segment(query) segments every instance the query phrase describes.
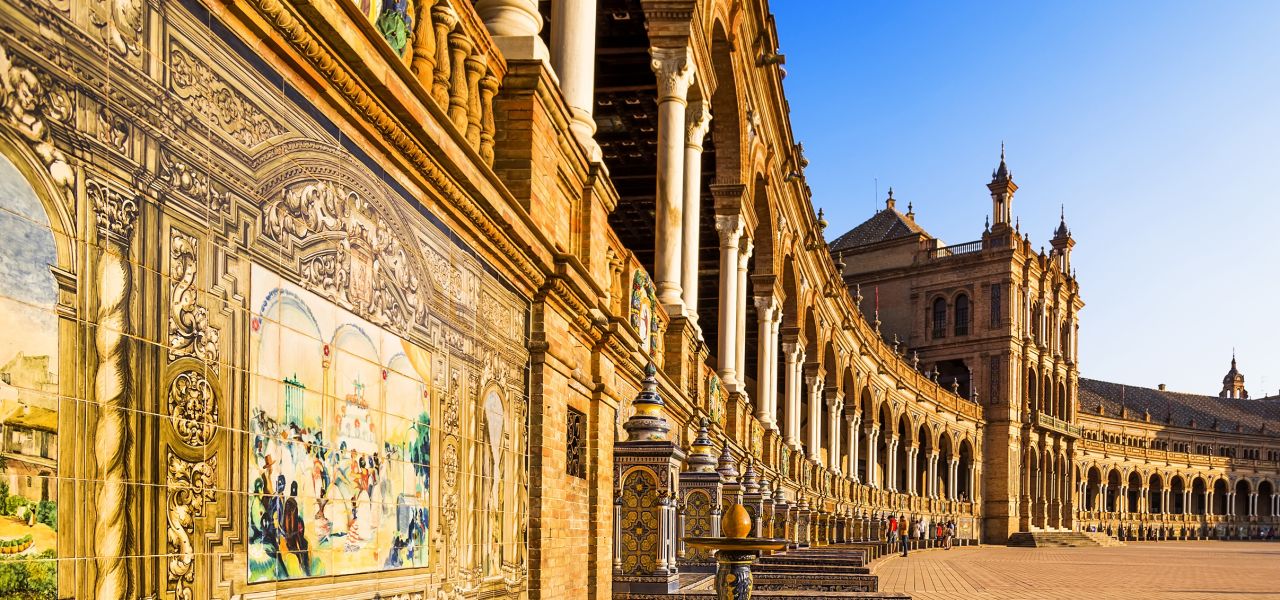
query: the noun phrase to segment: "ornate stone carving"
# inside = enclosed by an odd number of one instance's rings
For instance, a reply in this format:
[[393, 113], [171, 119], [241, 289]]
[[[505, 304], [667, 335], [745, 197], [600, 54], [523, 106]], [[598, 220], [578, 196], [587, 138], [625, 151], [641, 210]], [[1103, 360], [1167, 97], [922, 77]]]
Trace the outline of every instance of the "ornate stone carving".
[[90, 15], [92, 24], [101, 29], [102, 38], [112, 50], [121, 55], [141, 55], [140, 43], [145, 19], [145, 3], [141, 0], [97, 0], [93, 5]]
[[195, 519], [203, 516], [206, 503], [212, 503], [215, 498], [215, 480], [216, 456], [210, 456], [206, 461], [188, 462], [169, 452], [168, 456], [167, 489], [167, 529], [168, 551], [171, 555], [168, 564], [168, 581], [177, 600], [191, 600], [193, 596], [195, 550], [192, 540], [195, 530]]
[[659, 103], [666, 99], [675, 99], [684, 100], [689, 86], [692, 82], [694, 77], [694, 67], [689, 55], [691, 51], [686, 47], [678, 48], [650, 48], [651, 57], [650, 66], [657, 78]]
[[169, 386], [167, 405], [171, 422], [179, 438], [190, 447], [203, 447], [209, 444], [217, 430], [218, 411], [217, 400], [213, 387], [202, 372], [195, 370], [181, 372]]
[[126, 245], [131, 238], [141, 202], [139, 198], [119, 192], [98, 181], [88, 181], [86, 185], [86, 193], [94, 208], [99, 235], [110, 238]]
[[689, 104], [686, 110], [686, 145], [701, 149], [705, 137], [709, 130], [712, 117], [710, 110], [710, 101], [696, 101]]
[[170, 244], [170, 266], [171, 284], [170, 295], [169, 344], [168, 357], [170, 361], [187, 356], [195, 357], [209, 363], [217, 363], [219, 354], [218, 345], [220, 331], [209, 324], [208, 311], [199, 301], [199, 292], [196, 285], [198, 243], [195, 237], [172, 230]]
[[251, 148], [285, 131], [262, 110], [241, 93], [230, 86], [203, 62], [193, 56], [180, 46], [174, 45], [170, 51], [170, 87], [189, 109], [201, 116], [207, 123], [230, 136], [245, 148]]
[[11, 57], [4, 47], [0, 45], [0, 119], [13, 127], [16, 132], [24, 138], [47, 168], [54, 183], [66, 191], [73, 190], [75, 177], [64, 153], [55, 147], [49, 129], [50, 122], [61, 122], [69, 120], [74, 113], [72, 97], [44, 73], [16, 56]]
[[262, 217], [262, 230], [266, 237], [283, 245], [296, 245], [309, 248], [313, 243], [321, 247], [300, 259], [300, 269], [304, 283], [313, 291], [321, 294], [376, 324], [402, 332], [420, 320], [423, 303], [419, 293], [419, 277], [410, 264], [409, 255], [386, 221], [357, 193], [334, 182], [321, 180], [295, 184], [285, 188], [279, 197], [266, 205]]
[[161, 151], [158, 179], [170, 185], [175, 189], [197, 200], [204, 201], [211, 212], [218, 213], [226, 211], [231, 203], [231, 195], [212, 182], [207, 174], [191, 166], [184, 160], [171, 153]]

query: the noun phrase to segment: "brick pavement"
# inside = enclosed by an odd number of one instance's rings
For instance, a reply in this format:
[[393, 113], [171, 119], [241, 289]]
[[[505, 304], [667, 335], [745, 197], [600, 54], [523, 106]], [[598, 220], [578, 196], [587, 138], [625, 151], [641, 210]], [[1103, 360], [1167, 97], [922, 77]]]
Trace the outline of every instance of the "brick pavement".
[[1122, 547], [1096, 548], [1010, 548], [999, 546], [960, 548], [913, 553], [909, 558], [891, 557], [876, 563], [874, 572], [880, 577], [880, 590], [909, 592], [915, 600], [1019, 600], [1023, 599], [1074, 600], [1140, 599], [1181, 600], [1206, 599], [1280, 599], [1280, 543], [1248, 542], [1164, 542], [1160, 543], [1131, 543]]

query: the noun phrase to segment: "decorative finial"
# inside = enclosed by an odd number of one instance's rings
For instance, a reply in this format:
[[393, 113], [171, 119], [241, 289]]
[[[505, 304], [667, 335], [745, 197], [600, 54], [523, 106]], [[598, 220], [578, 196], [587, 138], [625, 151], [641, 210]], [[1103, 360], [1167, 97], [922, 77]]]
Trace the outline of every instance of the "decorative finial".
[[910, 218], [914, 218], [913, 202], [909, 201], [908, 206], [908, 211], [906, 215], [906, 216]]
[[709, 418], [703, 417], [700, 421], [699, 431], [692, 443], [688, 461], [690, 472], [714, 473], [717, 465], [717, 459], [712, 442], [708, 434], [710, 423]]
[[895, 209], [896, 201], [894, 197], [892, 187], [890, 187], [888, 191], [888, 196], [885, 202], [886, 209]]
[[721, 474], [723, 483], [735, 483], [739, 475], [731, 449], [727, 442], [726, 442], [721, 453], [717, 470]]
[[990, 217], [989, 215], [984, 218], [984, 233], [988, 233], [990, 230]]
[[824, 217], [824, 210], [820, 207], [817, 214], [817, 224], [820, 229], [824, 229], [828, 226], [828, 222]]
[[920, 361], [917, 350], [913, 350], [912, 357], [911, 361], [913, 370], [918, 370], [918, 365]]
[[755, 468], [755, 462], [753, 457], [748, 456], [747, 466], [742, 477], [743, 492], [751, 494], [757, 493], [761, 490], [758, 480], [758, 474]]
[[651, 361], [645, 368], [646, 376], [642, 383], [642, 390], [633, 401], [636, 412], [623, 426], [628, 433], [628, 441], [660, 441], [665, 440], [670, 427], [663, 414], [664, 402], [657, 390], [658, 384], [656, 378], [656, 367]]

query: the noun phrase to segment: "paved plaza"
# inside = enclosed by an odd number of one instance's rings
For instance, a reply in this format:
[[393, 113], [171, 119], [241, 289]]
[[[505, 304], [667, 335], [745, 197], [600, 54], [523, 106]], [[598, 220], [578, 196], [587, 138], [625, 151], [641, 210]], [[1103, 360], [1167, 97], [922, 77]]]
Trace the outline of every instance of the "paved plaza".
[[994, 546], [913, 553], [909, 558], [889, 557], [874, 566], [882, 590], [908, 592], [917, 600], [1116, 599], [1135, 600], [1139, 599], [1280, 598], [1280, 543], [1216, 542], [1167, 542], [1163, 543], [1131, 543], [1123, 547], [1057, 548], [1013, 548]]

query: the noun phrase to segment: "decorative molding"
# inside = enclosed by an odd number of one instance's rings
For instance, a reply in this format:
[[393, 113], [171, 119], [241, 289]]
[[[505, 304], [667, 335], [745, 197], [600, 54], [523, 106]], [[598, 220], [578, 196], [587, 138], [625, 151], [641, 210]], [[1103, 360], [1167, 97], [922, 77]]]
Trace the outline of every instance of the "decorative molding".
[[[479, 235], [494, 244], [496, 253], [510, 261], [515, 270], [536, 288], [540, 287], [546, 276], [538, 266], [526, 257], [524, 251], [517, 247], [510, 237], [471, 196], [463, 191], [435, 162], [423, 145], [408, 135], [408, 130], [337, 61], [326, 45], [319, 40], [278, 0], [252, 0], [244, 4], [260, 14], [279, 34], [283, 40], [320, 72], [331, 88], [347, 99], [354, 107], [384, 138], [386, 142], [402, 153], [443, 196], [442, 204], [456, 210], [477, 230]], [[433, 16], [442, 15], [447, 18], [452, 11], [447, 2], [435, 5]], [[447, 57], [447, 45], [437, 43], [438, 53]], [[437, 60], [436, 83], [438, 88], [441, 63]], [[437, 42], [441, 26], [448, 25], [437, 18]]]
[[[285, 247], [297, 246], [310, 250], [299, 262], [303, 282], [307, 287], [376, 324], [401, 333], [424, 322], [426, 314], [419, 286], [419, 274], [404, 246], [372, 204], [349, 188], [329, 180], [313, 180], [287, 186], [277, 197], [266, 204], [262, 213], [262, 235]], [[457, 270], [451, 267], [442, 274]]]
[[131, 239], [141, 203], [141, 198], [117, 191], [96, 180], [91, 180], [86, 183], [86, 194], [94, 209], [99, 235], [126, 247]]
[[101, 30], [101, 38], [113, 51], [122, 56], [142, 54], [141, 42], [147, 14], [145, 3], [141, 0], [95, 0], [91, 6], [90, 23]]
[[180, 192], [205, 203], [211, 213], [221, 213], [228, 210], [233, 199], [233, 195], [213, 183], [207, 174], [191, 166], [185, 161], [171, 152], [161, 150], [158, 177], [159, 181], [166, 183]]
[[687, 92], [694, 78], [695, 69], [690, 56], [691, 52], [687, 47], [671, 48], [658, 48], [650, 48], [650, 66], [657, 79], [658, 87], [658, 102], [677, 100], [682, 102], [686, 100]]
[[171, 555], [168, 562], [168, 581], [177, 600], [193, 600], [194, 566], [196, 553], [192, 540], [195, 530], [195, 519], [204, 515], [205, 504], [215, 502], [215, 471], [218, 457], [210, 456], [206, 461], [192, 462], [185, 461], [169, 450], [167, 460], [166, 501], [168, 551]]
[[212, 440], [217, 432], [218, 412], [218, 400], [213, 386], [200, 370], [187, 370], [176, 376], [170, 384], [166, 403], [171, 423], [179, 438], [190, 447], [197, 448], [207, 446]]
[[169, 53], [169, 87], [185, 104], [193, 112], [199, 115], [209, 125], [228, 135], [246, 149], [255, 147], [271, 138], [282, 134], [285, 130], [243, 94], [235, 89], [215, 73], [208, 65], [194, 57], [179, 45], [173, 44]]
[[170, 312], [168, 336], [169, 340], [168, 360], [173, 361], [183, 357], [194, 357], [210, 364], [217, 364], [219, 357], [220, 330], [209, 325], [208, 310], [199, 303], [199, 291], [196, 285], [198, 244], [197, 238], [172, 228], [170, 235]]
[[19, 57], [10, 55], [5, 46], [0, 46], [0, 119], [7, 123], [29, 144], [48, 170], [54, 184], [67, 193], [74, 189], [75, 175], [64, 153], [54, 146], [49, 125], [54, 122], [69, 122], [75, 113], [73, 97], [64, 88], [45, 73]]

